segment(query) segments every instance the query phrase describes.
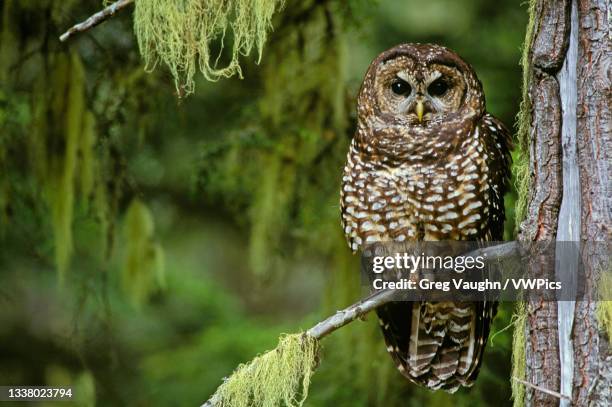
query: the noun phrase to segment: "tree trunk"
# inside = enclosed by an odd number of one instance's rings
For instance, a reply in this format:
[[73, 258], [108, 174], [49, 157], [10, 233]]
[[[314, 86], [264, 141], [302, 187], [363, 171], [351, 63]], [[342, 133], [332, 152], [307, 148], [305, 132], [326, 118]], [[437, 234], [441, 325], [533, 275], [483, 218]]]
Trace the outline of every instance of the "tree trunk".
[[[612, 169], [610, 158], [612, 143], [610, 111], [611, 30], [607, 0], [537, 0], [534, 9], [534, 29], [528, 55], [529, 83], [528, 93], [531, 116], [529, 139], [531, 189], [527, 217], [521, 226], [520, 239], [528, 241], [567, 241], [580, 242], [586, 279], [586, 295], [577, 302], [570, 301], [554, 302], [542, 301], [529, 303], [526, 330], [526, 380], [536, 386], [557, 392], [568, 397], [575, 406], [607, 406], [612, 398], [612, 357], [605, 331], [599, 326], [595, 312], [598, 298], [597, 285], [605, 266], [601, 250], [609, 253], [611, 233], [612, 192], [610, 188]], [[569, 405], [570, 401], [553, 396], [533, 388], [526, 388], [525, 405], [544, 406]], [[557, 262], [556, 276], [575, 272], [578, 262]], [[533, 267], [542, 267], [534, 260]]]

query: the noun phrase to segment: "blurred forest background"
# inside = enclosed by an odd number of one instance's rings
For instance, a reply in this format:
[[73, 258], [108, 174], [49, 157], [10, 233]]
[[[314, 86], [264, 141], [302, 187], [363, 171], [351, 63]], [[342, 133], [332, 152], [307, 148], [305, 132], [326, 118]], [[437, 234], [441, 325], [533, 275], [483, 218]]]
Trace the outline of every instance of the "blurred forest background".
[[[474, 66], [485, 88], [488, 109], [512, 128], [520, 100], [520, 54], [528, 13], [520, 1], [456, 0], [381, 0], [375, 1], [291, 0], [277, 13], [259, 66], [254, 55], [241, 59], [243, 76], [211, 82], [198, 75], [194, 94], [181, 99], [165, 66], [145, 73], [133, 32], [131, 8], [63, 45], [57, 38], [67, 28], [101, 8], [101, 1], [1, 0], [0, 37], [0, 385], [73, 385], [81, 406], [199, 406], [237, 365], [276, 345], [279, 333], [300, 331], [362, 296], [357, 257], [350, 254], [340, 228], [338, 196], [342, 166], [355, 123], [355, 97], [367, 66], [378, 53], [401, 42], [435, 42], [454, 49]], [[306, 406], [445, 406], [510, 405], [510, 352], [512, 304], [502, 304], [477, 385], [452, 396], [423, 390], [402, 379], [387, 354], [374, 317], [350, 325], [326, 339]], [[507, 196], [507, 240], [514, 236], [514, 194]]]

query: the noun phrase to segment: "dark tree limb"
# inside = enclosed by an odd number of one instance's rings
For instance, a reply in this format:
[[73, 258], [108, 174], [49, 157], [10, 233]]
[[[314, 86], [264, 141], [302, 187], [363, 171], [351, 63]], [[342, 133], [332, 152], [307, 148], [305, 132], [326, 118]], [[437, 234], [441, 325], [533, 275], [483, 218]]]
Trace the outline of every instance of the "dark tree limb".
[[134, 2], [134, 0], [118, 0], [100, 11], [92, 15], [84, 21], [73, 26], [59, 37], [61, 42], [65, 42], [76, 34], [84, 32], [98, 25], [111, 17], [115, 14]]

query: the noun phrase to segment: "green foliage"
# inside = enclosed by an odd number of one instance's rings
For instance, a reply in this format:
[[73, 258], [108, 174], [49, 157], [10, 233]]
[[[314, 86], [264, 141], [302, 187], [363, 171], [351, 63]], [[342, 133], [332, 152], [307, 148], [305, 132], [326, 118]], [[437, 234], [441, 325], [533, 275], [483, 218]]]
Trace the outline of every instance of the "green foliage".
[[[96, 405], [95, 398], [95, 380], [91, 372], [87, 370], [74, 375], [70, 370], [58, 365], [48, 365], [45, 370], [46, 383], [50, 386], [57, 387], [69, 387], [72, 389], [73, 403], [80, 407], [93, 407]], [[43, 403], [43, 407], [61, 407], [62, 401]]]
[[[422, 1], [292, 1], [270, 21], [271, 9], [279, 10], [280, 1], [256, 2], [260, 14], [243, 14], [238, 27], [236, 9], [254, 2], [229, 1], [223, 9], [202, 8], [192, 17], [180, 12], [203, 4], [219, 6], [221, 1], [136, 1], [137, 14], [146, 11], [159, 21], [143, 23], [150, 40], [142, 43], [149, 53], [148, 67], [167, 63], [159, 50], [174, 63], [176, 77], [145, 73], [131, 35], [134, 21], [125, 12], [66, 45], [60, 45], [53, 36], [93, 10], [87, 2], [3, 1], [0, 44], [0, 270], [3, 280], [0, 296], [1, 342], [7, 346], [0, 360], [0, 382], [14, 384], [64, 376], [83, 384], [85, 396], [99, 405], [195, 405], [206, 400], [238, 364], [275, 345], [279, 332], [297, 332], [361, 297], [358, 256], [350, 255], [339, 222], [338, 193], [342, 167], [355, 122], [355, 95], [368, 63], [382, 50], [404, 41], [437, 42], [455, 49], [474, 65], [486, 89], [489, 110], [509, 124], [520, 98], [516, 63], [525, 14], [515, 2], [465, 1], [460, 8], [451, 0]], [[388, 358], [374, 314], [365, 323], [355, 322], [326, 339], [324, 357], [311, 384], [308, 406], [403, 405], [473, 406], [509, 403], [510, 334], [502, 331], [488, 348], [476, 387], [451, 395], [430, 392], [408, 384]], [[58, 277], [52, 273], [54, 235], [46, 192], [50, 173], [48, 159], [65, 169], [67, 126], [78, 119], [81, 123], [72, 164], [72, 272], [60, 292], [54, 290]], [[262, 54], [257, 32], [269, 33], [260, 66], [248, 58], [233, 67], [234, 78], [213, 83], [202, 79], [192, 97], [177, 104], [171, 80], [185, 93], [193, 90], [196, 70], [208, 65], [213, 80], [231, 72], [238, 29], [252, 40], [250, 52]], [[73, 102], [59, 96], [58, 81], [77, 96], [70, 112], [81, 111], [80, 119], [56, 112]], [[67, 70], [77, 70], [73, 57], [84, 66], [84, 78], [67, 79], [56, 68], [62, 58]], [[293, 389], [277, 377], [266, 385], [282, 385], [286, 395], [305, 396], [302, 380]], [[158, 289], [162, 242], [166, 259], [165, 290]], [[496, 319], [494, 333], [508, 324], [511, 312], [507, 306]], [[198, 191], [188, 187], [200, 151]], [[211, 41], [177, 45], [175, 34]], [[30, 322], [31, 310], [45, 308], [45, 320]], [[168, 9], [174, 21], [188, 22], [181, 27], [165, 27]], [[210, 57], [202, 63], [198, 49], [206, 45]], [[214, 14], [220, 18], [205, 28], [201, 23]], [[33, 348], [45, 358], [27, 359]], [[46, 375], [47, 371], [68, 371], [71, 375]], [[244, 401], [244, 389], [233, 394]], [[123, 216], [122, 229], [114, 225]], [[149, 41], [158, 34], [163, 41]]]
[[[239, 60], [240, 55], [249, 55], [255, 47], [260, 60], [268, 32], [271, 27], [271, 19], [277, 9], [283, 5], [281, 0], [139, 0], [135, 2], [134, 19], [134, 28], [138, 41], [139, 48], [148, 69], [153, 69], [160, 61], [167, 65], [174, 78], [178, 94], [193, 93], [195, 83], [193, 78], [198, 68], [208, 80], [216, 80], [222, 77], [242, 76]], [[217, 66], [229, 30], [233, 42], [230, 60], [227, 66], [221, 68]], [[214, 55], [213, 49], [215, 41], [220, 41], [220, 48], [218, 56]]]
[[[119, 74], [109, 95], [104, 93], [105, 86], [89, 82], [80, 53], [76, 49], [68, 50], [43, 36], [57, 31], [56, 25], [65, 25], [80, 3], [76, 1], [60, 2], [17, 2], [9, 1], [2, 4], [2, 20], [0, 43], [0, 126], [0, 172], [4, 175], [0, 179], [0, 232], [4, 233], [16, 224], [28, 226], [54, 238], [49, 241], [61, 282], [69, 268], [73, 252], [78, 249], [74, 239], [75, 219], [79, 216], [94, 220], [100, 244], [96, 244], [96, 254], [99, 260], [107, 261], [110, 257], [114, 235], [114, 219], [119, 211], [119, 200], [123, 192], [121, 184], [124, 180], [121, 161], [123, 149], [116, 147], [117, 123], [127, 109], [136, 110], [139, 105], [126, 98], [117, 102], [119, 91], [132, 86], [132, 94], [138, 97], [138, 75], [127, 75], [123, 81]], [[22, 25], [24, 20], [39, 30], [22, 31]], [[121, 106], [110, 109], [105, 104], [111, 100]], [[147, 117], [143, 113], [135, 123], [139, 123]], [[130, 65], [125, 62], [124, 72], [130, 72]], [[43, 245], [45, 257], [50, 248]], [[8, 98], [5, 104], [1, 102], [4, 95]], [[140, 66], [136, 71], [143, 76]], [[126, 142], [131, 139], [123, 137], [122, 142]]]
[[86, 111], [83, 117], [82, 131], [79, 140], [78, 151], [80, 159], [78, 166], [80, 185], [79, 185], [81, 195], [86, 202], [93, 195], [96, 180], [97, 160], [94, 149], [96, 140], [95, 127], [95, 115], [90, 111]]
[[253, 132], [229, 132], [227, 141], [219, 145], [207, 147], [203, 157], [200, 184], [210, 198], [220, 196], [231, 202], [234, 213], [241, 215], [246, 212], [250, 226], [250, 240], [249, 257], [252, 270], [261, 276], [270, 275], [283, 268], [283, 258], [294, 252], [298, 241], [303, 249], [314, 246], [324, 253], [331, 249], [330, 230], [337, 231], [337, 213], [330, 204], [336, 201], [338, 173], [337, 168], [341, 168], [347, 144], [347, 122], [345, 106], [346, 84], [342, 79], [344, 73], [342, 28], [343, 18], [335, 3], [304, 2], [283, 14], [283, 20], [304, 19], [300, 25], [288, 27], [279, 22], [280, 27], [271, 39], [266, 59], [261, 67], [262, 94], [258, 100], [256, 118], [244, 117], [255, 122]]

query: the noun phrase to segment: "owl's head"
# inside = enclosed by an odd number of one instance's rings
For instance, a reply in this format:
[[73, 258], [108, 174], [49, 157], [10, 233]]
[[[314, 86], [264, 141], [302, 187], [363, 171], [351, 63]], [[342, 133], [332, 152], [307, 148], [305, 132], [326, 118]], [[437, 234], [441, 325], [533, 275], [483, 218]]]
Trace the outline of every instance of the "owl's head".
[[401, 136], [419, 144], [433, 142], [432, 138], [449, 137], [451, 131], [455, 133], [455, 139], [460, 134], [457, 129], [471, 130], [472, 123], [484, 113], [485, 103], [482, 87], [473, 69], [454, 52], [444, 47], [430, 44], [402, 44], [380, 54], [371, 64], [366, 74], [359, 96], [358, 109], [360, 124], [370, 129], [381, 137], [390, 136]]

